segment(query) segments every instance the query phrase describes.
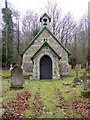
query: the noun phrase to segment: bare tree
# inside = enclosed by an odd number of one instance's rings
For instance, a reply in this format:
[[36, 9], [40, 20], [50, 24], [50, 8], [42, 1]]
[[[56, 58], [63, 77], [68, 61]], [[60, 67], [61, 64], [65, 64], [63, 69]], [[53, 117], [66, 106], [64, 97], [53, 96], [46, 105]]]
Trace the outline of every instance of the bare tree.
[[33, 11], [29, 10], [26, 12], [26, 14], [23, 19], [22, 24], [22, 28], [23, 38], [24, 38], [26, 42], [25, 41], [26, 46], [33, 38], [34, 36], [35, 38], [35, 36], [38, 32], [40, 28], [39, 19], [38, 15], [33, 13]]
[[70, 13], [67, 13], [62, 20], [61, 24], [62, 22], [61, 36], [61, 43], [63, 43], [66, 47], [70, 46], [71, 42], [72, 44], [73, 32], [74, 31], [76, 24], [75, 26], [75, 22], [72, 17]]
[[60, 38], [60, 34], [61, 24], [61, 9], [59, 9], [57, 3], [53, 3], [49, 2], [48, 3], [46, 7], [46, 11], [47, 13], [51, 18], [51, 30], [56, 37], [57, 35], [57, 38]]
[[86, 14], [84, 17], [83, 16], [79, 23], [75, 25], [75, 27], [73, 31], [71, 44], [71, 48], [69, 44], [69, 46], [72, 56], [75, 60], [77, 60], [76, 64], [77, 63], [81, 63], [83, 68], [84, 67], [85, 67], [86, 62], [87, 63], [88, 49], [88, 22]]
[[[80, 22], [78, 28], [79, 26], [78, 33], [79, 38], [78, 41], [79, 49], [81, 53], [81, 56], [79, 53], [80, 57], [78, 57], [81, 62], [83, 67], [85, 67], [85, 65], [87, 61], [87, 58], [88, 54], [87, 56], [88, 52], [88, 20], [86, 15], [84, 16], [83, 17]], [[80, 60], [80, 58], [81, 58], [81, 59]]]
[[[87, 16], [84, 16], [81, 20], [80, 22], [76, 23], [71, 14], [69, 13], [67, 13], [62, 19], [61, 9], [59, 8], [58, 7], [57, 3], [53, 3], [49, 2], [48, 3], [46, 7], [46, 12], [51, 18], [51, 27], [50, 29], [55, 36], [59, 39], [61, 43], [69, 49], [72, 55], [71, 58], [73, 61], [74, 67], [77, 62], [80, 63], [84, 64], [86, 62], [87, 58], [87, 51], [88, 45], [87, 38], [87, 25], [88, 21], [87, 20]], [[24, 47], [24, 49], [26, 45], [27, 46], [30, 41], [38, 32], [40, 28], [39, 19], [40, 17], [36, 14], [32, 13], [34, 12], [30, 10], [26, 12], [26, 14], [23, 19], [22, 24], [22, 41], [21, 43]], [[25, 42], [25, 46], [24, 45], [24, 40]]]
[[72, 37], [73, 32], [75, 25], [75, 23], [70, 13], [67, 13], [62, 19], [61, 9], [59, 8], [58, 7], [57, 3], [53, 3], [49, 2], [48, 3], [46, 7], [46, 11], [47, 13], [51, 18], [51, 30], [53, 33], [61, 42], [63, 44], [67, 47], [69, 45], [70, 45]]

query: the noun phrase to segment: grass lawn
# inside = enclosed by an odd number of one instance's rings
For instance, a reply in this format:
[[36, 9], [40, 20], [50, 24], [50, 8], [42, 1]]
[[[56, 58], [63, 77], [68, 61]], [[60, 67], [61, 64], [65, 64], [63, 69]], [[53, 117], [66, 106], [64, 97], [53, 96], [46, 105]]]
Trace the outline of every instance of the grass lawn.
[[[41, 101], [37, 103], [41, 103], [38, 105], [40, 106], [41, 114], [37, 115], [38, 118], [65, 118], [65, 116], [69, 115], [69, 117], [78, 118], [86, 117], [87, 116], [83, 113], [83, 110], [79, 112], [73, 108], [72, 108], [74, 100], [75, 101], [79, 101], [80, 104], [80, 100], [82, 103], [87, 102], [88, 102], [88, 99], [86, 98], [81, 97], [81, 95], [82, 85], [78, 85], [77, 87], [73, 87], [70, 85], [69, 84], [71, 84], [73, 79], [75, 75], [75, 71], [73, 69], [71, 72], [72, 77], [67, 77], [60, 80], [49, 80], [31, 81], [25, 80], [25, 85], [24, 89], [20, 90], [11, 90], [9, 89], [10, 83], [8, 83], [8, 79], [3, 78], [2, 83], [2, 96], [3, 94], [2, 100], [4, 105], [8, 105], [8, 103], [10, 103], [15, 100], [15, 99], [17, 95], [20, 91], [24, 91], [26, 90], [30, 91], [31, 95], [31, 97], [28, 101], [29, 108], [23, 112], [22, 118], [29, 118], [33, 117], [33, 115], [35, 111], [35, 103], [37, 91], [39, 93], [38, 96], [40, 95], [39, 101]], [[66, 103], [67, 108], [65, 112], [65, 108], [61, 107], [57, 107], [60, 102], [64, 102], [65, 105]], [[3, 71], [2, 74], [4, 76], [10, 76], [10, 72], [8, 71]], [[79, 76], [82, 75], [81, 70], [79, 73]], [[67, 83], [67, 85], [64, 85], [63, 82], [66, 83]], [[59, 91], [58, 93], [56, 92]], [[37, 100], [38, 102], [38, 99]]]
[[3, 77], [7, 77], [11, 75], [10, 71], [8, 70], [2, 70], [4, 71], [0, 71], [0, 75], [5, 76]]

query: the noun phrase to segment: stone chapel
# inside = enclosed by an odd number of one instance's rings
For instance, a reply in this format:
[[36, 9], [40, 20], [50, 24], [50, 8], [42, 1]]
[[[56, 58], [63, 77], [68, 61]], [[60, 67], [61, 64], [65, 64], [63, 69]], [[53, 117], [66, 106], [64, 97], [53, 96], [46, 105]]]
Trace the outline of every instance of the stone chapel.
[[22, 51], [23, 63], [22, 61], [23, 72], [27, 73], [31, 73], [33, 79], [39, 79], [37, 80], [44, 79], [60, 79], [60, 76], [65, 76], [69, 75], [69, 69], [68, 58], [70, 55], [70, 53], [60, 42], [52, 33], [50, 30], [50, 25], [51, 19], [45, 12], [44, 14], [40, 19], [41, 25], [41, 29], [37, 35], [35, 37], [29, 44], [23, 52]]

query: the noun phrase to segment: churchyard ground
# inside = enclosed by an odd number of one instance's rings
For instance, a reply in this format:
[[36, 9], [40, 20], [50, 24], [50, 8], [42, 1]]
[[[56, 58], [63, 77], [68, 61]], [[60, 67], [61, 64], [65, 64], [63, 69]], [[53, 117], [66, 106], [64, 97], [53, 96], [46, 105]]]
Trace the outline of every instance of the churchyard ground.
[[[71, 77], [68, 77], [62, 78], [59, 80], [42, 80], [30, 81], [27, 79], [25, 79], [25, 86], [24, 88], [20, 90], [16, 90], [14, 89], [10, 90], [10, 73], [11, 72], [3, 70], [5, 71], [2, 71], [2, 98], [0, 98], [1, 101], [2, 99], [2, 105], [5, 109], [6, 107], [6, 114], [3, 115], [4, 119], [7, 115], [7, 117], [20, 118], [84, 118], [88, 117], [89, 104], [88, 99], [81, 96], [81, 92], [83, 88], [82, 85], [82, 84], [75, 86], [77, 87], [72, 87], [71, 84], [75, 76], [75, 70], [72, 70], [70, 74], [71, 74]], [[79, 70], [79, 76], [83, 75], [82, 74], [81, 70], [80, 72]], [[23, 112], [22, 110], [23, 108]], [[21, 105], [23, 106], [20, 106]], [[17, 106], [19, 107], [16, 107]]]

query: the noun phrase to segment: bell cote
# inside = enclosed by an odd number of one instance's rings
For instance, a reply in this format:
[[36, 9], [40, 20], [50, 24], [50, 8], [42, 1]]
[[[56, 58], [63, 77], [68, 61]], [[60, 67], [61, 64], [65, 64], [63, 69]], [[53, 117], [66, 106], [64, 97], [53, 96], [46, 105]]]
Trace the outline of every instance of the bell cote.
[[41, 25], [42, 27], [47, 26], [49, 29], [50, 27], [51, 18], [45, 13], [44, 14], [40, 19]]

